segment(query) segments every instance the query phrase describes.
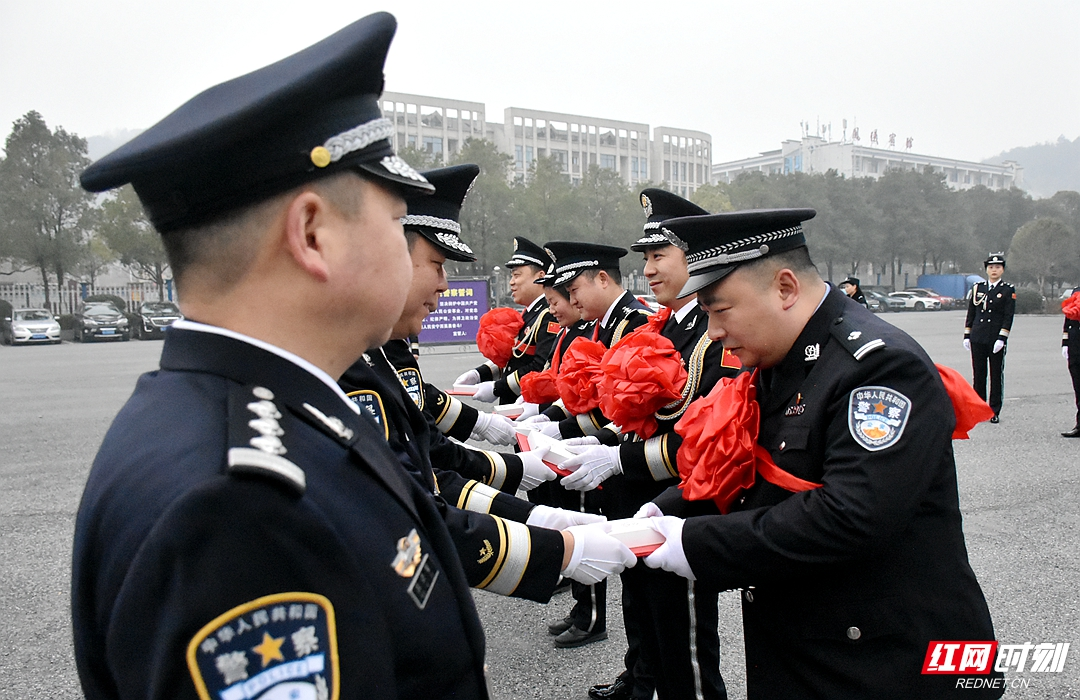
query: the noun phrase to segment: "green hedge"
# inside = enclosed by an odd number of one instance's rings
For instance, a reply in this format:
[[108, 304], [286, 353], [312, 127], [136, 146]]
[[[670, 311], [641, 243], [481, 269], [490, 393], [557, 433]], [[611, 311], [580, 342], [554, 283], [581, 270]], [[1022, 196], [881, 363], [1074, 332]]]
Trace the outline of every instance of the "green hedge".
[[1016, 299], [1015, 312], [1021, 314], [1040, 313], [1044, 311], [1045, 303], [1044, 297], [1037, 290], [1025, 287], [1018, 287], [1016, 291], [1017, 298]]

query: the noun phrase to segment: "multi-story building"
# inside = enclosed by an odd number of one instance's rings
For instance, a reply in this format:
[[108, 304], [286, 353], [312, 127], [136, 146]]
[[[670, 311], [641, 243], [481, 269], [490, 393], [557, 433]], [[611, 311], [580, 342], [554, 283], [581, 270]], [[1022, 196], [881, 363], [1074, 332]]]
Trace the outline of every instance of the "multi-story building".
[[591, 165], [615, 171], [632, 187], [651, 182], [664, 182], [673, 191], [687, 197], [710, 178], [711, 137], [704, 132], [658, 126], [653, 132], [648, 124], [513, 107], [505, 109], [503, 124], [486, 121], [484, 103], [389, 92], [381, 97], [384, 115], [396, 124], [395, 149], [411, 147], [428, 152], [440, 163], [446, 163], [468, 138], [483, 138], [493, 142], [499, 150], [513, 158], [512, 177], [526, 179], [535, 159], [545, 157], [554, 159], [571, 182], [578, 184]]
[[742, 172], [762, 172], [767, 174], [803, 172], [808, 173], [823, 173], [831, 169], [847, 177], [870, 177], [876, 179], [888, 171], [897, 169], [920, 170], [930, 167], [936, 172], [944, 173], [947, 184], [956, 189], [967, 189], [980, 185], [996, 190], [1023, 186], [1023, 168], [1013, 161], [1007, 161], [999, 165], [987, 164], [913, 153], [908, 150], [864, 146], [857, 142], [848, 140], [834, 142], [815, 136], [807, 136], [799, 140], [785, 140], [778, 150], [762, 152], [759, 156], [712, 165], [713, 182], [730, 182]]

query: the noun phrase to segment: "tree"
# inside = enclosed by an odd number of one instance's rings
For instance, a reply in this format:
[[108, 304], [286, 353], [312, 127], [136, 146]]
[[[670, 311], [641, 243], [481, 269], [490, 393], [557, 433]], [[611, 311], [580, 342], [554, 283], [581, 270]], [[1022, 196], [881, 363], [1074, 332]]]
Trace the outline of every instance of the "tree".
[[166, 274], [169, 270], [168, 261], [160, 235], [153, 229], [134, 190], [129, 184], [116, 190], [103, 202], [100, 213], [99, 231], [108, 245], [117, 255], [122, 265], [142, 280], [153, 282], [158, 287], [158, 299], [163, 300]]
[[442, 167], [441, 159], [436, 157], [433, 153], [418, 148], [410, 145], [400, 150], [397, 155], [416, 170], [421, 171]]
[[90, 164], [85, 140], [60, 128], [51, 132], [39, 113], [32, 111], [15, 122], [5, 144], [6, 158], [0, 162], [0, 226], [5, 230], [0, 236], [7, 249], [5, 253], [14, 260], [37, 268], [41, 274], [46, 304], [50, 303], [49, 274], [55, 275], [58, 286], [62, 286], [68, 273], [82, 256], [84, 243], [91, 221], [92, 196], [80, 188], [77, 175]]
[[591, 164], [585, 173], [580, 184], [574, 191], [583, 211], [586, 241], [611, 245], [624, 246], [628, 235], [633, 235], [641, 230], [644, 219], [638, 199], [616, 171]]
[[95, 288], [97, 276], [106, 270], [117, 258], [116, 254], [99, 235], [93, 234], [85, 243], [83, 255], [75, 267], [76, 271], [88, 278], [91, 290]]
[[732, 211], [734, 210], [730, 195], [728, 193], [726, 185], [720, 184], [715, 185], [707, 184], [700, 187], [688, 198], [694, 203], [711, 213], [716, 213]]
[[1045, 283], [1061, 281], [1078, 273], [1077, 260], [1080, 250], [1076, 232], [1058, 218], [1040, 218], [1029, 222], [1020, 227], [1013, 239], [1008, 254], [1009, 268], [1018, 278], [1033, 281], [1037, 284], [1040, 294], [1045, 293]]

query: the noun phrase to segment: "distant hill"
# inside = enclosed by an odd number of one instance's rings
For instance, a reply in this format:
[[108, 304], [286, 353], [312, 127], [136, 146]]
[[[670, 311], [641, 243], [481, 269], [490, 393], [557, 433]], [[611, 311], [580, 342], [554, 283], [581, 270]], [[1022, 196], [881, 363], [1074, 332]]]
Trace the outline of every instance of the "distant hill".
[[1030, 146], [1013, 148], [983, 162], [991, 164], [999, 164], [1007, 160], [1016, 161], [1023, 169], [1023, 188], [1036, 198], [1044, 198], [1049, 197], [1062, 190], [1080, 191], [1080, 136], [1072, 142], [1062, 136], [1054, 143], [1047, 143]]
[[141, 133], [144, 129], [128, 129], [108, 132], [103, 135], [87, 137], [88, 154], [89, 158], [93, 161], [109, 153]]

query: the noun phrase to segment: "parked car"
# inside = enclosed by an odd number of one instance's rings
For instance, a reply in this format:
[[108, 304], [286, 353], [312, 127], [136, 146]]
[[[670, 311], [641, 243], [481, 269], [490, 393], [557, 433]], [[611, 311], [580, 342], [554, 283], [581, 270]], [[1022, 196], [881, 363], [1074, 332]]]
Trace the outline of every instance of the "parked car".
[[176, 321], [183, 318], [179, 308], [172, 302], [159, 301], [143, 302], [134, 316], [132, 331], [134, 337], [139, 339], [162, 338], [166, 329]]
[[11, 317], [4, 319], [2, 335], [0, 339], [5, 344], [61, 344], [60, 325], [49, 310], [40, 308], [14, 309]]
[[881, 292], [872, 291], [863, 291], [866, 297], [868, 302], [872, 299], [876, 300], [879, 305], [879, 311], [899, 311], [903, 309], [905, 305], [903, 300], [891, 297]]
[[111, 303], [107, 302], [84, 302], [74, 316], [74, 340], [83, 342], [99, 339], [118, 339], [122, 341], [127, 341], [131, 338], [129, 323], [124, 314]]
[[938, 300], [941, 308], [952, 308], [955, 304], [955, 298], [938, 294], [931, 289], [923, 288], [909, 288], [903, 291], [911, 292], [928, 298], [933, 298]]
[[905, 304], [903, 308], [920, 311], [927, 310], [940, 310], [941, 306], [940, 302], [936, 299], [919, 295], [910, 291], [890, 292], [889, 297], [901, 300]]

